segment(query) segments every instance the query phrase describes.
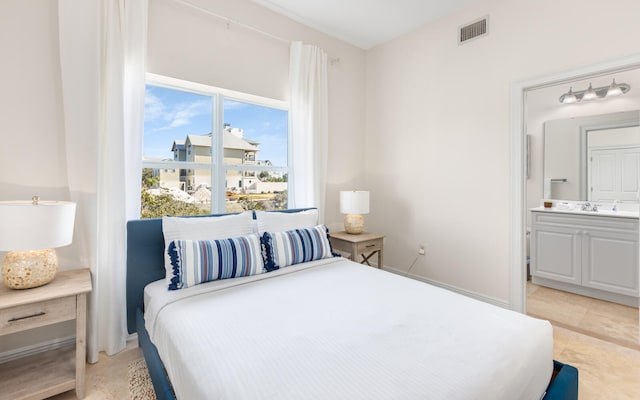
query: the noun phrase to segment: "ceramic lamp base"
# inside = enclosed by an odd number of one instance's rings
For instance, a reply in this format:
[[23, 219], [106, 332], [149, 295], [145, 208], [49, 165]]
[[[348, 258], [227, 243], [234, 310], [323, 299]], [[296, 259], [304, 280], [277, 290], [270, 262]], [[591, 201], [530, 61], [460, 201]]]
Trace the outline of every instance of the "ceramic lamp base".
[[344, 218], [344, 223], [345, 231], [350, 234], [359, 234], [363, 232], [364, 228], [364, 219], [362, 215], [358, 214], [346, 214]]
[[10, 288], [15, 289], [26, 289], [41, 286], [53, 280], [57, 270], [58, 263], [56, 253], [54, 249], [45, 249], [41, 250], [19, 251], [8, 252], [2, 263], [2, 273], [4, 284]]

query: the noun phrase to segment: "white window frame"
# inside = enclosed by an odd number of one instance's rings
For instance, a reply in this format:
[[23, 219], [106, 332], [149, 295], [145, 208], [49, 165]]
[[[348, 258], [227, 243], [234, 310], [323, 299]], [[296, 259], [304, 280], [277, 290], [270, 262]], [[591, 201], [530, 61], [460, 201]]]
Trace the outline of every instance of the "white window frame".
[[[212, 97], [212, 130], [211, 163], [204, 163], [173, 161], [148, 161], [142, 160], [142, 168], [162, 169], [166, 168], [177, 169], [210, 169], [211, 175], [211, 188], [226, 188], [226, 175], [228, 171], [261, 171], [286, 173], [290, 178], [291, 161], [290, 128], [287, 139], [287, 166], [247, 165], [224, 164], [224, 149], [220, 133], [224, 128], [224, 99], [258, 105], [290, 112], [288, 102], [230, 90], [150, 73], [146, 73], [146, 84], [208, 96]], [[211, 213], [226, 213], [226, 190], [211, 190]], [[288, 205], [291, 205], [292, 191], [288, 189]]]

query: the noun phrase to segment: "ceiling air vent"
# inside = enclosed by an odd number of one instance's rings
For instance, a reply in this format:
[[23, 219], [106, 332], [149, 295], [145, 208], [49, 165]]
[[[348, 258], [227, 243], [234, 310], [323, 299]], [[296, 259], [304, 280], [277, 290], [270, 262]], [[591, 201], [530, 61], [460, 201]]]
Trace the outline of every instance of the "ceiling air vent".
[[459, 30], [459, 36], [458, 41], [459, 45], [466, 43], [470, 41], [487, 35], [488, 33], [488, 22], [489, 16], [485, 16], [485, 17], [460, 27]]

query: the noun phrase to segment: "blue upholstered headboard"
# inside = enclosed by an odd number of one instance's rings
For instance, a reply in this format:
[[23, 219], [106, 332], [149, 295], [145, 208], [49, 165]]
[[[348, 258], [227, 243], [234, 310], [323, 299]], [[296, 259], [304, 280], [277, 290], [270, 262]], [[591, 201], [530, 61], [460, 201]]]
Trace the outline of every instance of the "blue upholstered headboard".
[[[130, 334], [136, 332], [136, 309], [144, 309], [144, 288], [147, 284], [165, 277], [164, 258], [164, 239], [162, 231], [162, 218], [144, 219], [127, 221], [127, 266], [126, 279], [127, 311], [127, 329]], [[276, 211], [289, 213], [304, 211], [310, 208]], [[219, 216], [228, 214], [214, 214], [185, 218], [191, 218]]]
[[127, 221], [127, 271], [126, 279], [127, 311], [127, 327], [130, 334], [136, 332], [136, 308], [144, 309], [144, 287], [149, 283], [161, 279], [165, 276], [164, 259], [163, 253], [164, 249], [164, 238], [162, 232], [162, 219], [146, 219]]

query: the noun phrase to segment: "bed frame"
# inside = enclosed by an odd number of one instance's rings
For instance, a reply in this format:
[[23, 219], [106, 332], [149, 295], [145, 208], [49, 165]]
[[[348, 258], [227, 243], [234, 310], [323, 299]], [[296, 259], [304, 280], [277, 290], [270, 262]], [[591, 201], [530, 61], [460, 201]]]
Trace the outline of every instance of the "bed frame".
[[[147, 284], [165, 277], [164, 260], [164, 238], [162, 232], [162, 219], [154, 219], [132, 220], [127, 223], [127, 270], [126, 275], [127, 313], [127, 328], [130, 335], [137, 332], [139, 345], [142, 349], [153, 385], [158, 400], [172, 400], [176, 398], [156, 347], [151, 341], [145, 326], [143, 313], [144, 303], [144, 288]], [[546, 394], [543, 400], [578, 400], [578, 370], [574, 367], [554, 360], [554, 373]], [[307, 209], [287, 210], [280, 212], [299, 212]], [[206, 215], [209, 216], [219, 216], [225, 214]]]

